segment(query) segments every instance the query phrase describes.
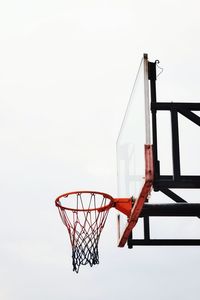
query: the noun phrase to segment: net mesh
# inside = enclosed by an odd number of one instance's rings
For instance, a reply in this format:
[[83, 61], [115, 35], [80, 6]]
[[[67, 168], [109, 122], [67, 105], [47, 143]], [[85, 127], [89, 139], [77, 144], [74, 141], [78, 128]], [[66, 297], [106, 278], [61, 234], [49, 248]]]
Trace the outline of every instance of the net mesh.
[[[109, 205], [110, 201], [104, 194], [96, 194], [93, 192], [76, 192], [78, 193], [66, 195], [59, 199], [58, 206], [59, 211], [61, 218], [69, 233], [71, 245], [72, 245], [72, 259], [73, 271], [78, 273], [81, 265], [89, 264], [91, 267], [99, 263], [99, 258], [98, 245], [101, 232], [105, 224], [109, 210], [111, 206]], [[72, 203], [76, 203], [75, 208], [64, 207], [67, 199], [67, 204]]]

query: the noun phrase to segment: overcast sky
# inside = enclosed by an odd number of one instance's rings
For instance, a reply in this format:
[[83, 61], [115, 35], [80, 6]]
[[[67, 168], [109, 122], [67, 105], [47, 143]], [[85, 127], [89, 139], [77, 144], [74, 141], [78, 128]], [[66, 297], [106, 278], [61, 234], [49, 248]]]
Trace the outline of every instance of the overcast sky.
[[[116, 197], [117, 192], [116, 161], [115, 146], [118, 133], [138, 67], [143, 53], [148, 53], [151, 61], [159, 59], [164, 71], [158, 81], [158, 98], [167, 101], [200, 101], [199, 69], [200, 38], [199, 1], [172, 0], [140, 1], [127, 0], [119, 1], [63, 0], [5, 1], [0, 2], [0, 108], [1, 173], [0, 232], [1, 239], [0, 254], [1, 265], [0, 278], [0, 300], [58, 300], [71, 299], [75, 300], [130, 299], [171, 299], [194, 300], [199, 299], [199, 281], [200, 247], [179, 248], [139, 247], [132, 250], [117, 248], [116, 212], [111, 211], [99, 244], [100, 264], [94, 267], [81, 267], [79, 274], [72, 272], [69, 238], [54, 205], [54, 198], [65, 192], [80, 189], [87, 189], [104, 191]], [[199, 158], [196, 151], [189, 157], [191, 149], [193, 128], [190, 131], [183, 121], [183, 126], [186, 130], [182, 137], [182, 142], [185, 147], [185, 171], [192, 165], [198, 172]], [[180, 234], [189, 237], [198, 236], [199, 228], [196, 221], [184, 223], [184, 228], [176, 219], [168, 223], [169, 228], [168, 237], [178, 229]], [[193, 202], [200, 197], [198, 191], [191, 194], [187, 191], [182, 191], [182, 196]], [[159, 221], [154, 227], [156, 234], [162, 238]], [[152, 194], [155, 201], [169, 201], [159, 195]], [[196, 147], [200, 149], [196, 133]]]

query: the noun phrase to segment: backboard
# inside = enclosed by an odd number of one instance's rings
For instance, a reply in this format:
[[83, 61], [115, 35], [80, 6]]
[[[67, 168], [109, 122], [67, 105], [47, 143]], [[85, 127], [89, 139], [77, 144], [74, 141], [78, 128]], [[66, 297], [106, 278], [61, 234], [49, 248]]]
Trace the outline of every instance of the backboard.
[[128, 221], [126, 216], [122, 214], [118, 216], [118, 228], [119, 246], [124, 246], [132, 229], [136, 224], [142, 208], [150, 192], [152, 184], [153, 176], [152, 148], [151, 133], [150, 107], [149, 94], [148, 65], [148, 58], [147, 54], [144, 54], [139, 67], [128, 104], [118, 137], [116, 146], [117, 150], [117, 173], [118, 193], [118, 197], [129, 197], [133, 196], [135, 200], [131, 215]]

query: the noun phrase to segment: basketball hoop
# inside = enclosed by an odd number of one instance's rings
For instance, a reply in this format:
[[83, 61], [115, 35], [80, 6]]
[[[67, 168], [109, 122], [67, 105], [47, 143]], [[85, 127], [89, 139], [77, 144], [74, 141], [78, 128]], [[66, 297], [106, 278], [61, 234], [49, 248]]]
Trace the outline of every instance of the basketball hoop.
[[98, 244], [101, 233], [106, 221], [110, 207], [114, 207], [122, 211], [126, 214], [129, 215], [132, 205], [132, 198], [116, 199], [105, 193], [90, 191], [80, 191], [76, 192], [66, 193], [58, 197], [55, 201], [56, 206], [57, 206], [62, 220], [68, 231], [72, 248], [72, 259], [73, 271], [78, 272], [81, 265], [89, 264], [91, 267], [99, 263], [99, 259]]

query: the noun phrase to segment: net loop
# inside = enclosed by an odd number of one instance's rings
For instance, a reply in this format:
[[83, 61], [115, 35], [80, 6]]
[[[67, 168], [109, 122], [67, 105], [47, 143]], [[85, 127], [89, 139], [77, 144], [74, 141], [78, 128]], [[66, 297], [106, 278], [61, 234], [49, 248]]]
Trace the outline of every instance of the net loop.
[[85, 265], [89, 264], [92, 268], [93, 265], [99, 264], [99, 258], [98, 245], [100, 237], [101, 232], [104, 227], [108, 214], [110, 208], [114, 205], [113, 198], [109, 195], [104, 193], [87, 191], [82, 192], [75, 192], [69, 193], [59, 196], [56, 200], [56, 206], [57, 206], [62, 220], [68, 231], [72, 248], [72, 258], [73, 272], [74, 270], [77, 274], [81, 265]]

